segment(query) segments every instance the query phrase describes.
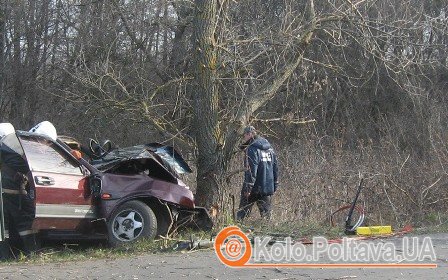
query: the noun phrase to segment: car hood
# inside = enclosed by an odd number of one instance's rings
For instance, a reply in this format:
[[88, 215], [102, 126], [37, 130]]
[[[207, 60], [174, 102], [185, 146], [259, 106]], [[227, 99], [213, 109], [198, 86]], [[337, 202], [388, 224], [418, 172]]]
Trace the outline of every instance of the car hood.
[[179, 174], [190, 173], [192, 172], [188, 165], [182, 157], [173, 147], [156, 143], [147, 144], [114, 149], [102, 158], [91, 162], [98, 170], [108, 173], [125, 174], [140, 174], [144, 173], [147, 175], [175, 183], [178, 183]]

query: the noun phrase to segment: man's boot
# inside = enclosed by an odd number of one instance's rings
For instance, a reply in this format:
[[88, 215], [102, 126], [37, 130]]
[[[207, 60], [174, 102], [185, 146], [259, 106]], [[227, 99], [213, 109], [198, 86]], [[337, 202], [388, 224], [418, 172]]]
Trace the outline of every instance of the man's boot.
[[4, 239], [6, 240], [0, 242], [0, 261], [10, 260], [12, 257], [11, 253], [8, 239]]
[[28, 234], [30, 235], [21, 236], [23, 243], [24, 247], [23, 245], [24, 254], [27, 256], [29, 256], [36, 252], [38, 250], [38, 246], [35, 234]]

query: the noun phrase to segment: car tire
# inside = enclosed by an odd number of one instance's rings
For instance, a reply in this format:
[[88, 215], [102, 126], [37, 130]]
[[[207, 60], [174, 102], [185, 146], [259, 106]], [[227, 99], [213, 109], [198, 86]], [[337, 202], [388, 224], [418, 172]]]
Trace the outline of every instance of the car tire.
[[133, 200], [126, 202], [117, 208], [112, 214], [107, 224], [108, 230], [108, 241], [111, 246], [118, 246], [130, 243], [143, 238], [152, 239], [156, 236], [157, 230], [157, 220], [155, 214], [149, 206], [140, 201]]

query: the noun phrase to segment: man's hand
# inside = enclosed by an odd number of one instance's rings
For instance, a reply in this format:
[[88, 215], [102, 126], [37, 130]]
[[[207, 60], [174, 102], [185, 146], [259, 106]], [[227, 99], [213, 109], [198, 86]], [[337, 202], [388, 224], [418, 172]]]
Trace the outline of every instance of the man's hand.
[[245, 187], [244, 191], [245, 190], [244, 194], [243, 194], [246, 199], [250, 196], [253, 186], [254, 185], [250, 183], [246, 183]]

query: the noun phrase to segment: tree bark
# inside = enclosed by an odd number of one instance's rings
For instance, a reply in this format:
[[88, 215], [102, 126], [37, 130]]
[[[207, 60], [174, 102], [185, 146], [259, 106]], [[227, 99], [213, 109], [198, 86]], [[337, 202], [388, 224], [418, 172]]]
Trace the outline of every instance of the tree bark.
[[194, 50], [193, 57], [193, 68], [194, 78], [193, 87], [191, 88], [195, 103], [194, 114], [194, 120], [195, 136], [198, 154], [197, 157], [197, 192], [196, 203], [207, 207], [218, 200], [219, 180], [225, 172], [222, 157], [222, 150], [219, 143], [220, 133], [218, 122], [218, 91], [216, 86], [217, 48], [214, 37], [217, 18], [217, 0], [195, 0], [195, 19], [193, 25], [194, 32], [192, 37]]
[[18, 127], [24, 127], [24, 118], [23, 113], [24, 103], [26, 99], [26, 95], [24, 82], [23, 77], [25, 76], [24, 69], [22, 61], [22, 52], [21, 48], [20, 39], [22, 35], [20, 32], [20, 28], [21, 22], [25, 20], [22, 15], [23, 11], [23, 7], [20, 5], [16, 7], [15, 13], [13, 17], [13, 34], [12, 38], [13, 44], [12, 43], [13, 51], [13, 58], [12, 60], [13, 64], [11, 68], [14, 76], [12, 84], [13, 88], [11, 104], [10, 113], [9, 117], [14, 124]]
[[291, 55], [290, 61], [270, 80], [254, 91], [245, 101], [245, 107], [240, 110], [233, 123], [228, 124], [225, 132], [220, 130], [218, 117], [219, 95], [215, 82], [217, 75], [216, 71], [218, 58], [217, 44], [215, 39], [218, 16], [218, 0], [196, 0], [196, 13], [193, 27], [194, 31], [193, 37], [194, 55], [193, 61], [194, 71], [194, 81], [193, 85], [195, 105], [195, 136], [198, 152], [198, 160], [197, 189], [196, 200], [199, 205], [210, 206], [222, 200], [224, 191], [223, 187], [228, 166], [245, 124], [249, 122], [249, 117], [275, 95], [279, 88], [294, 72], [301, 63], [306, 49], [317, 27], [315, 17], [313, 0], [309, 1], [307, 14], [309, 18], [310, 25], [298, 40], [299, 51]]
[[6, 34], [5, 25], [6, 19], [5, 21], [6, 11], [5, 2], [4, 0], [0, 0], [0, 122], [3, 121], [5, 112], [4, 114], [5, 108], [4, 109], [5, 99], [5, 64], [6, 66], [5, 59], [5, 54], [4, 50]]

